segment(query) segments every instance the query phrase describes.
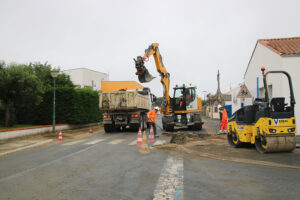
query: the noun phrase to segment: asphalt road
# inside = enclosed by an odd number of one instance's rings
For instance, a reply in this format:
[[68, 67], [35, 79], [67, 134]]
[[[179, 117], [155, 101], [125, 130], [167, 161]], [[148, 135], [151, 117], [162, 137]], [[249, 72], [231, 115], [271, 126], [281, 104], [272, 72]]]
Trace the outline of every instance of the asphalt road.
[[[149, 154], [139, 154], [139, 147], [132, 145], [136, 138], [136, 132], [125, 132], [121, 133], [107, 134], [102, 133], [83, 138], [65, 142], [46, 147], [37, 148], [13, 154], [0, 158], [0, 199], [123, 199], [198, 199], [299, 199], [300, 177], [300, 171], [295, 169], [279, 168], [244, 164], [185, 155], [175, 154], [171, 151], [152, 149]], [[158, 140], [165, 140], [161, 136]], [[206, 129], [201, 131], [205, 133]]]

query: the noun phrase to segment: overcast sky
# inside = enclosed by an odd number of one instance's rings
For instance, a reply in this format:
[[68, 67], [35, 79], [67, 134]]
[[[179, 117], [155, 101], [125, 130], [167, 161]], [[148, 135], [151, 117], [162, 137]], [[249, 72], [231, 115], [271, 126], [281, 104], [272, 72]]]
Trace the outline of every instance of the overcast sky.
[[[0, 0], [0, 59], [8, 63], [48, 62], [53, 66], [59, 66], [63, 69], [85, 67], [103, 72], [109, 72], [110, 80], [137, 80], [133, 58], [144, 53], [144, 49], [154, 42], [158, 42], [166, 69], [171, 75], [171, 88], [176, 84], [191, 83], [198, 87], [198, 92], [203, 98], [203, 91], [215, 93], [217, 88], [216, 77], [218, 68], [220, 70], [221, 84], [221, 91], [226, 93], [230, 88], [230, 84], [233, 88], [243, 81], [243, 76], [256, 43], [257, 39], [300, 36], [300, 1], [296, 0], [209, 0], [146, 0], [110, 0], [104, 1], [96, 0]], [[162, 87], [158, 77], [146, 85], [158, 96], [162, 96]], [[148, 68], [153, 75], [158, 76], [152, 57], [147, 64]]]

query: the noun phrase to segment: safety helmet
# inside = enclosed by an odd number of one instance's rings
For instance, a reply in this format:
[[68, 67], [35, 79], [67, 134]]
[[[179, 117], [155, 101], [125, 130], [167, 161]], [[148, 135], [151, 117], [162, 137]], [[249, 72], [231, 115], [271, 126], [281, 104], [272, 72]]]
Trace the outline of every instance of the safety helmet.
[[159, 109], [160, 108], [156, 106], [156, 107], [153, 108], [158, 111]]

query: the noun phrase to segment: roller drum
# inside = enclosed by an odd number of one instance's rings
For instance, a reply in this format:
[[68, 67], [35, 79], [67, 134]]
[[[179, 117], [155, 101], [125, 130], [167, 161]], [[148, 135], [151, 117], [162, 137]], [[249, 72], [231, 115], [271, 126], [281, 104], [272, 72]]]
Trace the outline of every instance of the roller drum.
[[266, 141], [265, 146], [263, 141], [259, 139], [256, 140], [255, 145], [258, 151], [262, 153], [269, 152], [288, 152], [293, 151], [296, 147], [296, 138], [294, 134], [292, 135], [268, 135], [264, 137], [265, 141]]

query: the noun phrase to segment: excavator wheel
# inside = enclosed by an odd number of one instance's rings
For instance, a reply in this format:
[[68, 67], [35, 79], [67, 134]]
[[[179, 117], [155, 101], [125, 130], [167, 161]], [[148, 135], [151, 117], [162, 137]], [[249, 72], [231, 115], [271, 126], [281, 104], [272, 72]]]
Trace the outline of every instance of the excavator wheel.
[[174, 132], [174, 127], [175, 126], [166, 124], [165, 126], [165, 130], [168, 131], [172, 132], [173, 130]]
[[242, 146], [242, 141], [241, 143], [238, 137], [237, 133], [233, 132], [227, 134], [227, 138], [228, 142], [231, 147], [238, 148]]
[[198, 124], [200, 125], [196, 124], [198, 125], [188, 126], [189, 131], [190, 130], [194, 130], [195, 131], [202, 130], [202, 124]]

